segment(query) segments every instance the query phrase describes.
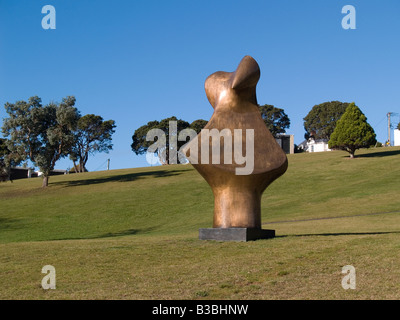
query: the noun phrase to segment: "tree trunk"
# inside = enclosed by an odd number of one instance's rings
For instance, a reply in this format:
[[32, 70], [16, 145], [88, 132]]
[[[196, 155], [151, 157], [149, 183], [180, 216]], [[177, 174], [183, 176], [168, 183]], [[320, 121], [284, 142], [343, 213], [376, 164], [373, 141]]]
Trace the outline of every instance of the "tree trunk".
[[75, 173], [78, 173], [78, 169], [75, 161], [73, 161], [73, 165], [74, 167]]
[[49, 185], [48, 184], [49, 176], [44, 176], [43, 179], [42, 187], [45, 188]]
[[350, 158], [353, 159], [354, 159], [354, 151], [350, 152]]
[[160, 163], [163, 165], [167, 165], [169, 164], [168, 159], [169, 155], [168, 153], [168, 149], [167, 149], [160, 151], [160, 148], [158, 151], [158, 155]]

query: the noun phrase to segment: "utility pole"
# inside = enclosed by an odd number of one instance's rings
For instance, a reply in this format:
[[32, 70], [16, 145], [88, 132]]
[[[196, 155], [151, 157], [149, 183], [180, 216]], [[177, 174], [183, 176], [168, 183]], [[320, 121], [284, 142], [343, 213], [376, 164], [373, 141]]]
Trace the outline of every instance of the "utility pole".
[[400, 113], [393, 112], [389, 112], [387, 113], [388, 123], [388, 140], [387, 142], [388, 146], [391, 146], [391, 131], [392, 127], [391, 122], [391, 118], [392, 114], [394, 116], [398, 116], [399, 114]]
[[391, 129], [391, 112], [389, 112], [387, 113], [388, 121], [388, 146], [391, 146], [391, 139], [390, 135]]
[[110, 166], [110, 159], [107, 159], [107, 172], [109, 170]]

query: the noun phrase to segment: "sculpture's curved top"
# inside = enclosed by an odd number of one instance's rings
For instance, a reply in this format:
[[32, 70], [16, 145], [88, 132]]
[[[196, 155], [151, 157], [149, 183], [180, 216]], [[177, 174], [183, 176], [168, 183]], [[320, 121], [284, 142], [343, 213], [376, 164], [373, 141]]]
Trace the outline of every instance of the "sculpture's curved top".
[[[234, 72], [227, 72], [219, 71], [209, 76], [205, 82], [205, 89], [208, 100], [214, 109], [214, 113], [204, 129], [215, 129], [222, 130], [227, 129], [231, 130], [242, 129], [243, 134], [242, 139], [242, 153], [246, 154], [246, 129], [253, 129], [255, 146], [254, 151], [254, 168], [253, 173], [257, 174], [277, 169], [287, 161], [285, 153], [283, 151], [267, 128], [262, 118], [258, 107], [256, 95], [256, 86], [260, 77], [260, 70], [257, 62], [250, 56], [245, 56], [241, 61]], [[239, 167], [243, 167], [245, 164], [237, 164], [233, 158], [231, 164], [227, 163], [224, 158], [224, 145], [225, 141], [221, 138], [221, 163], [214, 166], [224, 170], [233, 172]], [[188, 156], [189, 161], [193, 163], [191, 159], [196, 159], [201, 165], [201, 151], [199, 147], [199, 154]], [[197, 137], [198, 141], [195, 141], [200, 147], [201, 133]], [[211, 164], [212, 145], [209, 151], [210, 158], [208, 163]]]
[[256, 61], [250, 56], [244, 56], [235, 72], [226, 72], [220, 71], [213, 74], [208, 77], [205, 82], [205, 89], [207, 97], [214, 109], [221, 93], [230, 89], [235, 90], [237, 94], [246, 99], [254, 104], [257, 104], [256, 95], [256, 86], [260, 77], [260, 70]]

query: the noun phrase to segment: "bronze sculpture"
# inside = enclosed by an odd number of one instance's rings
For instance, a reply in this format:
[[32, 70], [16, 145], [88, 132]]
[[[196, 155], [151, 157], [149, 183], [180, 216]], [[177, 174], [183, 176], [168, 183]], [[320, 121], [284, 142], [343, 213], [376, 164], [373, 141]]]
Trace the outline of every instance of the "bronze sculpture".
[[[261, 230], [261, 197], [264, 190], [276, 179], [286, 171], [288, 164], [286, 155], [267, 128], [257, 107], [256, 86], [260, 76], [260, 70], [256, 61], [251, 56], [244, 56], [235, 72], [217, 72], [209, 76], [205, 82], [205, 89], [208, 100], [214, 109], [214, 113], [202, 132], [182, 149], [189, 160], [195, 168], [211, 186], [214, 196], [214, 212], [213, 229], [200, 229], [200, 239], [231, 240], [249, 240], [259, 238], [269, 238], [275, 235], [274, 230]], [[237, 171], [246, 167], [248, 163], [244, 164], [240, 157], [249, 151], [253, 152], [252, 159], [245, 159], [249, 163], [253, 162], [252, 170], [242, 173]], [[213, 129], [222, 136], [221, 132], [228, 133], [218, 143], [205, 133]], [[213, 163], [213, 152], [219, 152], [218, 157], [219, 162]], [[225, 152], [225, 147], [230, 147], [233, 153]]]

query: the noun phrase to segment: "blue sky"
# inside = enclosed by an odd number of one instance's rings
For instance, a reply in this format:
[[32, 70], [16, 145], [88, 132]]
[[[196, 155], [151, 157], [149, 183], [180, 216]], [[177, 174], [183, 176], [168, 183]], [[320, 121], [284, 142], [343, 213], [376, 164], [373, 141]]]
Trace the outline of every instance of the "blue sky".
[[[0, 0], [0, 119], [6, 117], [3, 103], [25, 100], [34, 95], [40, 96], [44, 104], [59, 100], [68, 95], [76, 95], [78, 108], [82, 114], [94, 113], [116, 121], [117, 127], [113, 138], [114, 150], [108, 154], [98, 154], [90, 158], [87, 166], [90, 171], [106, 168], [106, 159], [111, 158], [111, 169], [148, 166], [144, 156], [135, 156], [130, 147], [134, 130], [152, 120], [160, 120], [173, 115], [190, 122], [197, 119], [210, 119], [213, 110], [205, 97], [204, 82], [207, 76], [216, 71], [234, 71], [243, 56], [252, 55], [261, 67], [261, 77], [257, 87], [258, 102], [283, 108], [291, 120], [291, 126], [287, 132], [294, 135], [296, 145], [304, 138], [303, 119], [315, 104], [333, 100], [356, 103], [366, 115], [382, 143], [387, 139], [387, 112], [400, 112], [400, 0], [345, 0], [262, 1], [246, 0], [157, 1], [119, 0], [115, 1], [91, 0]], [[41, 25], [43, 5], [53, 5], [56, 10], [56, 30], [44, 30]], [[343, 30], [341, 23], [344, 16], [341, 12], [344, 5], [353, 5], [356, 10], [356, 30]], [[57, 163], [56, 168], [64, 169], [72, 165], [65, 159]], [[395, 116], [391, 119], [397, 125], [400, 116]]]

